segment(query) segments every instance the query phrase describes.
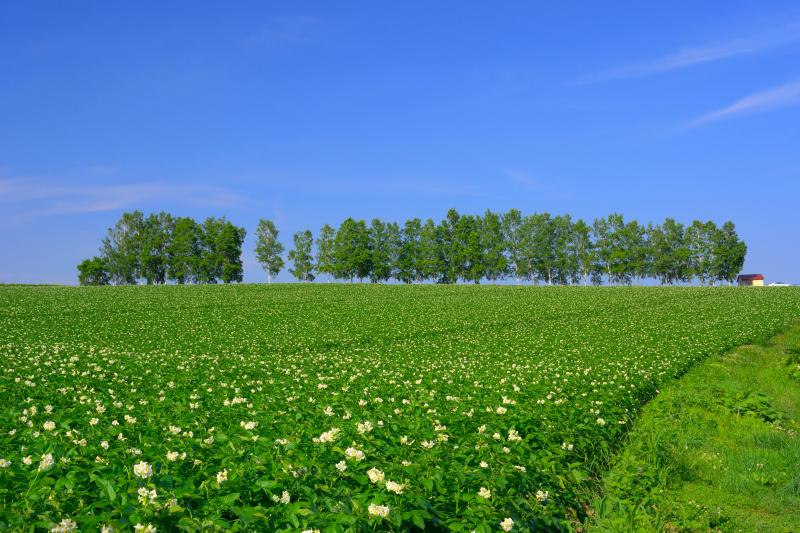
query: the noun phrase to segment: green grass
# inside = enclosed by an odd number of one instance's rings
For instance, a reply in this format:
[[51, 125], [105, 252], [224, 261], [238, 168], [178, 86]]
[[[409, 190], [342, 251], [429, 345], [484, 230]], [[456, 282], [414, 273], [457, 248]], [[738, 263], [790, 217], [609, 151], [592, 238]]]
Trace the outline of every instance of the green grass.
[[742, 346], [726, 354], [712, 357], [666, 388], [643, 409], [611, 471], [604, 478], [603, 497], [596, 503], [594, 520], [589, 521], [590, 531], [740, 531], [787, 532], [800, 530], [800, 381], [795, 376], [800, 348], [800, 323], [763, 344]]
[[[800, 316], [800, 289], [515, 287], [511, 286], [389, 286], [317, 284], [311, 285], [111, 287], [0, 287], [0, 530], [44, 530], [68, 519], [87, 532], [111, 526], [119, 532], [150, 523], [161, 531], [237, 530], [242, 531], [498, 531], [502, 523], [514, 530], [565, 530], [586, 520], [587, 498], [641, 410], [657, 391], [709, 356], [774, 335]], [[787, 400], [766, 389], [769, 406], [752, 396], [719, 395], [765, 416], [785, 415]], [[657, 446], [679, 472], [693, 473], [696, 461], [672, 451], [668, 439]], [[780, 486], [790, 493], [798, 483], [773, 468], [773, 459], [753, 458], [749, 462], [765, 461]], [[766, 430], [759, 438], [769, 452], [785, 444]], [[783, 447], [774, 455], [791, 458]]]

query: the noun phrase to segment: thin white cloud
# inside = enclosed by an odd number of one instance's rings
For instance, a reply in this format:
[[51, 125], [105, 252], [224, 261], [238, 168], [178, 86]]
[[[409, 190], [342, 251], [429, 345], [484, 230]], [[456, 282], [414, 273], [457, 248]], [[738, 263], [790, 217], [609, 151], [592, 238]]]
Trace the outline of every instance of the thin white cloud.
[[531, 175], [525, 172], [514, 169], [508, 169], [503, 172], [509, 179], [516, 184], [524, 188], [533, 189], [538, 189], [542, 188], [542, 183]]
[[158, 183], [146, 183], [80, 186], [68, 186], [30, 179], [0, 179], [0, 205], [7, 214], [13, 214], [18, 217], [32, 217], [100, 212], [139, 207], [144, 204], [169, 202], [195, 206], [222, 207], [234, 207], [248, 202], [243, 196], [223, 188], [204, 185], [177, 185]]
[[546, 180], [536, 177], [529, 172], [515, 168], [507, 168], [501, 170], [502, 174], [518, 189], [531, 191], [535, 191], [538, 196], [544, 197], [550, 200], [570, 200], [575, 197], [568, 182], [551, 177]]
[[652, 60], [640, 63], [613, 68], [590, 75], [577, 81], [581, 84], [654, 75], [691, 67], [696, 65], [718, 61], [733, 57], [760, 52], [766, 50], [783, 46], [800, 41], [800, 24], [795, 23], [780, 29], [742, 39], [737, 39], [724, 42], [693, 47], [686, 47], [674, 53]]
[[269, 21], [256, 31], [245, 39], [244, 44], [251, 47], [289, 45], [295, 45], [307, 43], [316, 39], [324, 30], [325, 26], [322, 20], [314, 17], [298, 15], [277, 17]]
[[113, 165], [95, 164], [90, 167], [90, 173], [97, 175], [110, 175], [118, 173], [118, 168]]
[[749, 95], [724, 108], [708, 113], [689, 123], [686, 127], [695, 127], [743, 114], [768, 110], [791, 105], [800, 104], [800, 80], [777, 87]]
[[348, 196], [373, 197], [393, 197], [400, 195], [415, 197], [464, 197], [487, 198], [493, 197], [490, 191], [484, 187], [463, 181], [444, 180], [433, 178], [424, 179], [395, 176], [391, 177], [381, 176], [359, 179], [329, 177], [323, 178], [316, 176], [295, 176], [285, 176], [282, 181], [276, 183], [274, 187], [293, 192], [313, 195], [334, 196], [344, 195]]

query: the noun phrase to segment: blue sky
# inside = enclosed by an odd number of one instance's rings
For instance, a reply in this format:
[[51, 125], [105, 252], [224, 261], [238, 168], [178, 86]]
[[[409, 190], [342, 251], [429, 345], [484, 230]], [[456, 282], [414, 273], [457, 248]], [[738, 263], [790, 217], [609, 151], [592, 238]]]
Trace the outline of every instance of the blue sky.
[[472, 213], [516, 207], [526, 212], [546, 211], [590, 219], [616, 211], [644, 222], [663, 218], [733, 220], [750, 249], [745, 270], [764, 273], [769, 280], [800, 281], [800, 6], [795, 2], [550, 2], [253, 2], [30, 2], [0, 4], [0, 282], [75, 283], [77, 262], [94, 254], [105, 231], [126, 210], [165, 211], [199, 218], [224, 215], [250, 232], [245, 245], [245, 281], [265, 279], [254, 258], [252, 235], [259, 217], [275, 219], [286, 244], [294, 231], [338, 223], [347, 216], [401, 220], [415, 216], [442, 218], [449, 207]]

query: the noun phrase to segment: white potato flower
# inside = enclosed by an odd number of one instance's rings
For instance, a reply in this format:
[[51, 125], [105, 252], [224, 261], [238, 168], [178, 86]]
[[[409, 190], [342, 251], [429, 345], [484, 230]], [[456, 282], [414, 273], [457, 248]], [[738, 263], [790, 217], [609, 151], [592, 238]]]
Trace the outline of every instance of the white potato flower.
[[48, 453], [41, 456], [41, 460], [38, 469], [42, 471], [46, 470], [51, 467], [54, 463], [53, 455]]
[[339, 428], [334, 427], [327, 431], [323, 433], [318, 437], [313, 439], [316, 443], [325, 443], [332, 442], [337, 439], [340, 432]]
[[77, 523], [71, 519], [66, 518], [51, 528], [50, 531], [52, 533], [67, 533], [77, 531], [78, 527]]
[[150, 478], [153, 474], [152, 466], [146, 462], [142, 461], [134, 465], [133, 469], [134, 473], [137, 477], [144, 478]]
[[368, 509], [368, 513], [373, 516], [386, 517], [390, 514], [390, 510], [388, 506], [381, 505], [377, 505], [373, 503], [369, 505]]
[[350, 447], [345, 450], [345, 454], [346, 458], [355, 460], [356, 461], [361, 461], [365, 459], [365, 455], [364, 452], [353, 447]]
[[402, 494], [406, 485], [401, 484], [388, 480], [386, 483], [385, 487], [387, 491], [392, 492], [398, 494]]
[[384, 480], [384, 473], [379, 469], [372, 467], [367, 473], [371, 483], [375, 484], [379, 482]]

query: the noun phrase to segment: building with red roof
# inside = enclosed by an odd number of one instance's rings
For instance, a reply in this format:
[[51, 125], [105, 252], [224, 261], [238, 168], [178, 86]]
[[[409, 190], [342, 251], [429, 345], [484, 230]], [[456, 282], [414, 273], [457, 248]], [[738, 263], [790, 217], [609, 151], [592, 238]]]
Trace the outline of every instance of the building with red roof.
[[761, 274], [742, 274], [737, 277], [737, 282], [739, 286], [764, 286], [764, 276]]

